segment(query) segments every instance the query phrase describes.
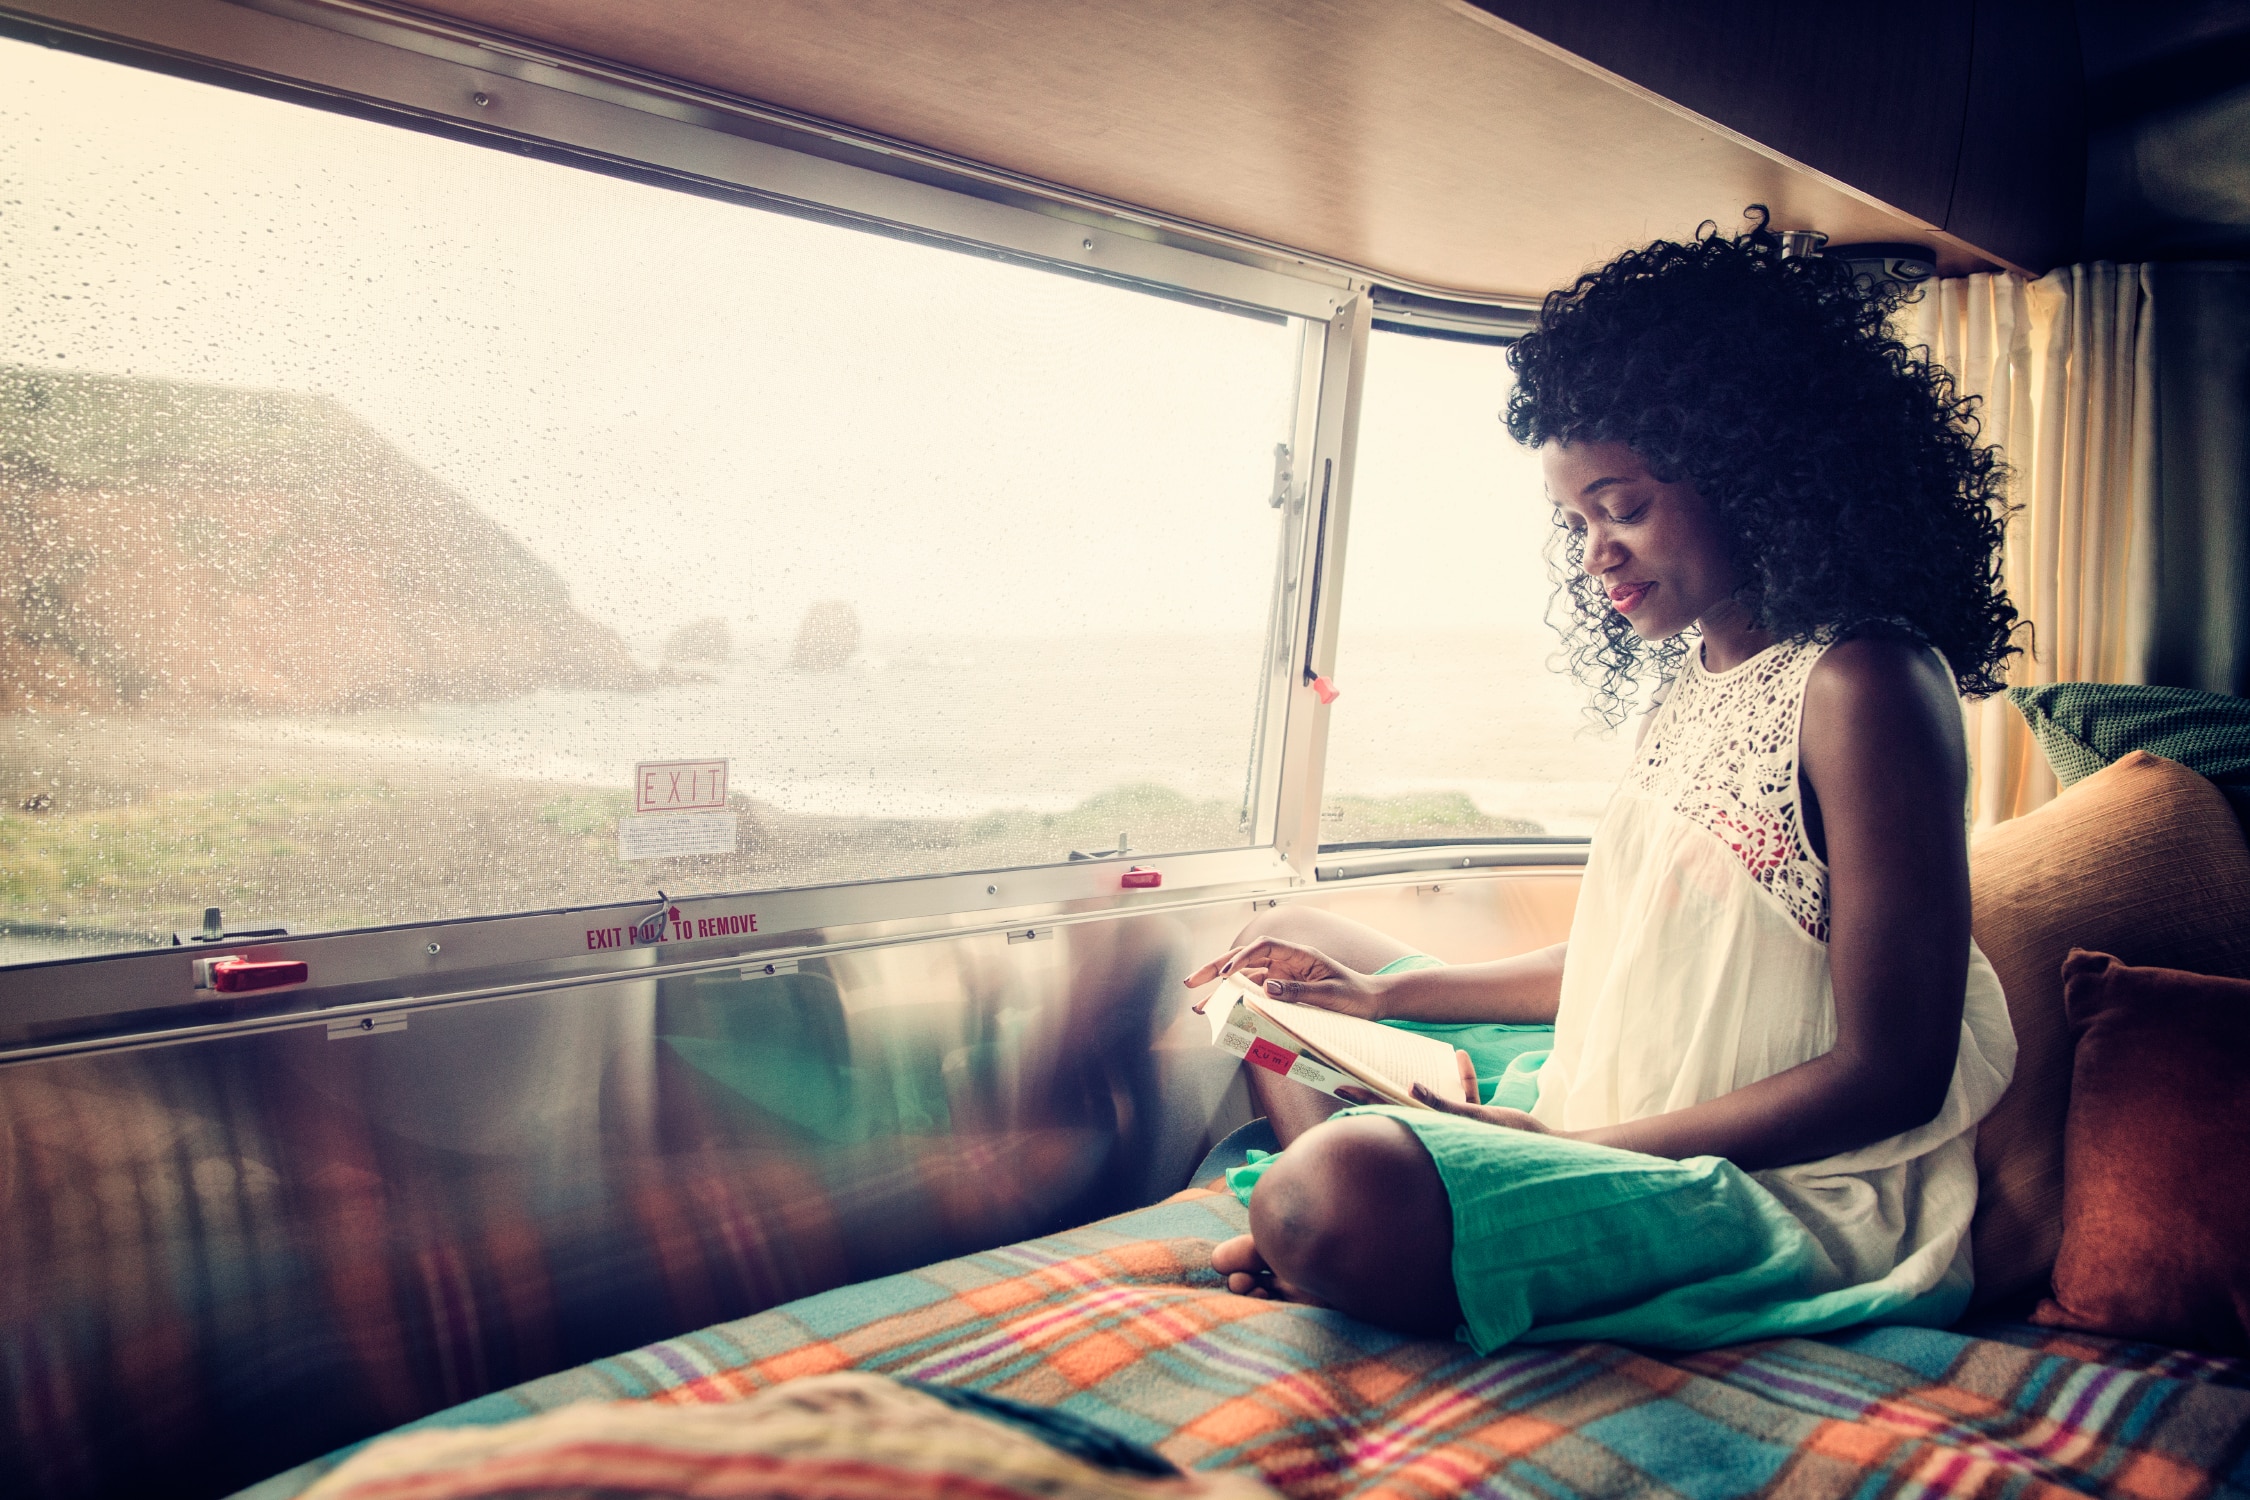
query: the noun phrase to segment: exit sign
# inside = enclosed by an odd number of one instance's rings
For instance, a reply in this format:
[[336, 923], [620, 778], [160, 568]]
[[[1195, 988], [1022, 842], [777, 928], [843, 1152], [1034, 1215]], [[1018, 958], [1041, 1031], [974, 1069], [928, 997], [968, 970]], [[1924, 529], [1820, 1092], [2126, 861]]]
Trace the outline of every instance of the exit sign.
[[723, 809], [727, 808], [728, 759], [645, 762], [636, 763], [634, 787], [634, 813], [639, 814]]

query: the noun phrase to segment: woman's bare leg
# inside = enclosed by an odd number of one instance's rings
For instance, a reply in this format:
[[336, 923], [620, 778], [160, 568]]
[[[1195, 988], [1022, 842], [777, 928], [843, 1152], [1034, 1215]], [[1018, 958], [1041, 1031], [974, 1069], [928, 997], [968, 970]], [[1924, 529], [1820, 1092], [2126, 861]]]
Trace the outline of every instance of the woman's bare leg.
[[1462, 1319], [1451, 1269], [1453, 1231], [1449, 1197], [1435, 1163], [1409, 1128], [1387, 1117], [1357, 1116], [1324, 1124], [1267, 1170], [1250, 1202], [1250, 1233], [1222, 1242], [1213, 1250], [1212, 1263], [1236, 1292], [1327, 1306], [1379, 1325], [1422, 1336], [1445, 1337]]
[[[1266, 936], [1308, 946], [1361, 973], [1371, 973], [1417, 950], [1368, 925], [1310, 906], [1291, 905], [1268, 909], [1254, 917], [1234, 941], [1237, 947]], [[1260, 1067], [1247, 1066], [1247, 1080], [1254, 1103], [1270, 1121], [1281, 1145], [1286, 1148], [1302, 1134], [1345, 1106], [1342, 1101]]]

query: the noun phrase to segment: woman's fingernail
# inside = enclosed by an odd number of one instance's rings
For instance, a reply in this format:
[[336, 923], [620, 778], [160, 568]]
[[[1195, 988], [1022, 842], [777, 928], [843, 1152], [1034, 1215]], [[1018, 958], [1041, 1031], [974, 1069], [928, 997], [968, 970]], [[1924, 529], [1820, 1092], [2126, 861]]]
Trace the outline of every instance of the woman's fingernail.
[[1265, 989], [1268, 994], [1278, 998], [1283, 992], [1282, 983], [1277, 980], [1270, 980], [1266, 982]]

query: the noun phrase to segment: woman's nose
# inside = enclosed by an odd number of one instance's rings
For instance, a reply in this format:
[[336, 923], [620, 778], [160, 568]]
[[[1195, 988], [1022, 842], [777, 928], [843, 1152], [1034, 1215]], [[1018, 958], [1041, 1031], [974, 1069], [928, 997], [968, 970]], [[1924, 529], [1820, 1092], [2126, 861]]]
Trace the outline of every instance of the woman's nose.
[[1614, 570], [1624, 562], [1627, 551], [1613, 537], [1601, 529], [1588, 527], [1582, 566], [1585, 573], [1597, 577]]

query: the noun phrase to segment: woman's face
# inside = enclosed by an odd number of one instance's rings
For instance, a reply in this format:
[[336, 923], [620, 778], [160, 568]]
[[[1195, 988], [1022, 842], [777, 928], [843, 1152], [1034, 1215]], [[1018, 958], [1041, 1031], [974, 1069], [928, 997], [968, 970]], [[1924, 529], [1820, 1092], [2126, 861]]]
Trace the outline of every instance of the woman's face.
[[1547, 493], [1570, 529], [1584, 536], [1584, 571], [1602, 583], [1611, 602], [1643, 640], [1662, 640], [1732, 604], [1738, 584], [1714, 510], [1689, 483], [1661, 483], [1631, 447], [1617, 442], [1552, 443], [1541, 448]]

